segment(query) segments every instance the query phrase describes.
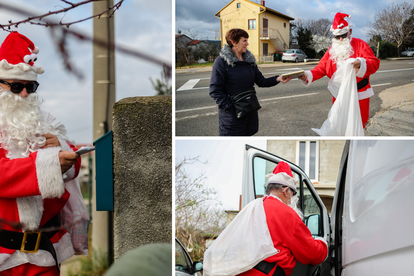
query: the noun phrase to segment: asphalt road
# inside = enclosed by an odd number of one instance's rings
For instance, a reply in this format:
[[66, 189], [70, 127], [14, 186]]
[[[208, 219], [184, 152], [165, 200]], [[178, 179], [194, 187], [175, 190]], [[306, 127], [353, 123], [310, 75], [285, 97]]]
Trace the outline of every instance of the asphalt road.
[[[286, 84], [281, 83], [271, 88], [256, 88], [259, 101], [262, 107], [259, 111], [259, 132], [254, 136], [317, 136], [310, 128], [320, 128], [325, 120], [332, 105], [332, 97], [327, 88], [329, 79], [326, 77], [312, 83], [309, 87], [304, 87], [299, 80], [293, 80]], [[218, 112], [216, 102], [209, 96], [208, 89], [211, 72], [203, 72], [199, 73], [176, 73], [175, 114], [175, 126], [176, 136], [218, 136]], [[380, 110], [381, 100], [378, 93], [388, 88], [403, 85], [414, 82], [414, 59], [406, 59], [404, 60], [387, 60], [381, 61], [380, 68], [370, 79], [375, 94], [370, 100], [370, 118]], [[317, 64], [300, 63], [298, 64], [285, 64], [272, 67], [265, 67], [259, 68], [264, 76], [268, 77], [298, 70], [310, 70]]]

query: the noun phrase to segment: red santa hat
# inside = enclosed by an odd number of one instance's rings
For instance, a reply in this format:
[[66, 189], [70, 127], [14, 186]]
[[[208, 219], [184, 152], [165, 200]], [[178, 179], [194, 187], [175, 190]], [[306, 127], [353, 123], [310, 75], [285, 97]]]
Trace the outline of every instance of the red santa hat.
[[297, 179], [293, 178], [293, 175], [290, 167], [286, 162], [282, 161], [277, 164], [272, 174], [268, 174], [264, 177], [268, 178], [268, 180], [266, 186], [270, 183], [272, 183], [281, 184], [287, 186], [295, 191], [296, 191], [296, 187]]
[[345, 18], [346, 17], [351, 18], [351, 16], [347, 14], [341, 13], [338, 12], [335, 16], [333, 23], [330, 30], [336, 36], [344, 34], [348, 32], [350, 32], [349, 31], [353, 25], [348, 22]]
[[37, 75], [44, 72], [44, 68], [35, 66], [34, 63], [37, 59], [37, 55], [39, 52], [39, 48], [34, 46], [33, 42], [25, 36], [13, 30], [5, 39], [0, 48], [0, 79], [21, 80], [26, 80], [33, 81], [37, 80]]

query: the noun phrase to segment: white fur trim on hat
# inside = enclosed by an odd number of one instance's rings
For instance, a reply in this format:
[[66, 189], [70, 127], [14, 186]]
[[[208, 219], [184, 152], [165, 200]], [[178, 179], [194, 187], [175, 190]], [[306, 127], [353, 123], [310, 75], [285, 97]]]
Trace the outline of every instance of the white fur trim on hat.
[[30, 66], [29, 64], [24, 63], [20, 63], [16, 65], [11, 64], [7, 62], [8, 61], [4, 59], [0, 61], [0, 78], [4, 79], [17, 80], [21, 80], [36, 81], [37, 79], [37, 75], [39, 74], [43, 74], [45, 70], [41, 67], [34, 66]]
[[282, 172], [283, 173], [274, 174], [270, 174], [266, 175], [266, 178], [268, 178], [267, 184], [272, 183], [281, 184], [289, 187], [296, 191], [296, 186], [297, 180], [293, 178], [286, 173]]
[[340, 28], [334, 29], [332, 27], [331, 25], [330, 31], [333, 33], [334, 36], [342, 35], [349, 32], [349, 31], [353, 25], [351, 24], [350, 24], [346, 27], [341, 29]]
[[36, 161], [36, 171], [39, 185], [39, 189], [41, 194], [43, 198], [53, 198], [57, 197], [60, 198], [65, 191], [61, 170], [59, 156], [60, 147], [50, 147], [52, 148], [40, 149], [38, 151]]

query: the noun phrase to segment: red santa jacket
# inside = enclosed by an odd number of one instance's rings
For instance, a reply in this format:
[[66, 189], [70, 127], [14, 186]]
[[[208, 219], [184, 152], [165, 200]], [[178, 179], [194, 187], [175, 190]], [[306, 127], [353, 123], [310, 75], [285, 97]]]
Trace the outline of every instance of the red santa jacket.
[[[62, 210], [70, 196], [69, 192], [64, 188], [64, 181], [68, 181], [78, 176], [80, 166], [80, 157], [74, 166], [62, 177], [58, 154], [61, 149], [66, 150], [77, 150], [72, 144], [62, 144], [67, 142], [60, 140], [62, 147], [42, 149], [36, 152], [32, 153], [26, 158], [8, 159], [4, 150], [0, 148], [0, 218], [13, 222], [20, 222], [24, 224], [27, 229], [34, 229], [42, 227], [48, 221]], [[0, 271], [28, 262], [40, 266], [55, 266], [54, 258], [46, 251], [40, 250], [36, 253], [25, 253], [0, 247]], [[75, 253], [68, 233], [64, 229], [60, 229], [51, 239], [56, 251], [60, 263], [70, 257]], [[6, 230], [23, 232], [23, 231], [14, 229], [9, 225], [5, 224], [2, 227]]]
[[[275, 255], [267, 258], [263, 261], [270, 262], [276, 262], [284, 271], [287, 276], [291, 274], [293, 269], [298, 261], [304, 264], [316, 265], [323, 262], [326, 258], [328, 253], [327, 245], [323, 241], [314, 239], [309, 230], [293, 209], [282, 202], [278, 199], [273, 197], [268, 197], [263, 200], [266, 219], [270, 233], [274, 246], [280, 252]], [[258, 276], [265, 275], [254, 268], [239, 275], [242, 276]], [[268, 274], [272, 275], [276, 267]]]
[[[351, 47], [352, 45], [354, 54], [349, 57], [352, 58], [357, 58], [361, 61], [361, 65], [359, 70], [356, 75], [357, 79], [357, 83], [364, 78], [368, 78], [368, 85], [358, 90], [358, 94], [359, 100], [365, 99], [375, 95], [371, 87], [369, 80], [369, 76], [373, 74], [378, 70], [380, 63], [379, 59], [375, 56], [372, 50], [367, 43], [360, 39], [356, 38], [352, 38], [351, 43]], [[337, 64], [333, 62], [331, 58], [328, 50], [318, 64], [314, 69], [309, 71], [305, 71], [305, 72], [309, 81], [304, 85], [308, 86], [312, 82], [321, 78], [327, 75], [330, 79], [337, 70]]]

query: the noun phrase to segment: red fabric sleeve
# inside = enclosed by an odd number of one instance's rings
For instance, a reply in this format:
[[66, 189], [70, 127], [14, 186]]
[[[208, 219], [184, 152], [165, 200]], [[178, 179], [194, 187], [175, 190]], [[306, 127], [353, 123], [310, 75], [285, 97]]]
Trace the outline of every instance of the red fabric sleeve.
[[373, 74], [378, 70], [380, 65], [380, 61], [374, 54], [372, 50], [369, 46], [368, 44], [363, 41], [360, 43], [361, 51], [362, 55], [360, 57], [364, 58], [366, 61], [367, 70], [366, 71], [364, 77], [367, 77]]
[[293, 234], [289, 242], [289, 248], [292, 252], [296, 259], [303, 264], [308, 264], [315, 265], [319, 264], [323, 262], [327, 256], [328, 252], [327, 245], [322, 241], [316, 240], [312, 237], [311, 233], [305, 224], [301, 221], [299, 221], [296, 226], [296, 229], [293, 230]]
[[31, 153], [28, 157], [24, 158], [19, 158], [10, 160], [3, 155], [0, 158], [0, 197], [5, 198], [15, 198], [31, 196], [40, 195], [36, 171], [36, 163], [37, 152]]
[[[75, 175], [74, 178], [76, 178], [79, 174], [80, 169], [81, 165], [81, 157], [79, 157], [75, 163], [74, 166], [75, 171]], [[74, 152], [76, 152], [78, 149], [72, 144], [67, 142], [67, 143]]]
[[324, 55], [323, 57], [315, 67], [315, 68], [311, 70], [312, 76], [312, 82], [321, 78], [327, 75], [327, 70], [326, 72], [327, 67], [327, 63], [330, 63], [329, 56], [329, 51], [327, 51]]

